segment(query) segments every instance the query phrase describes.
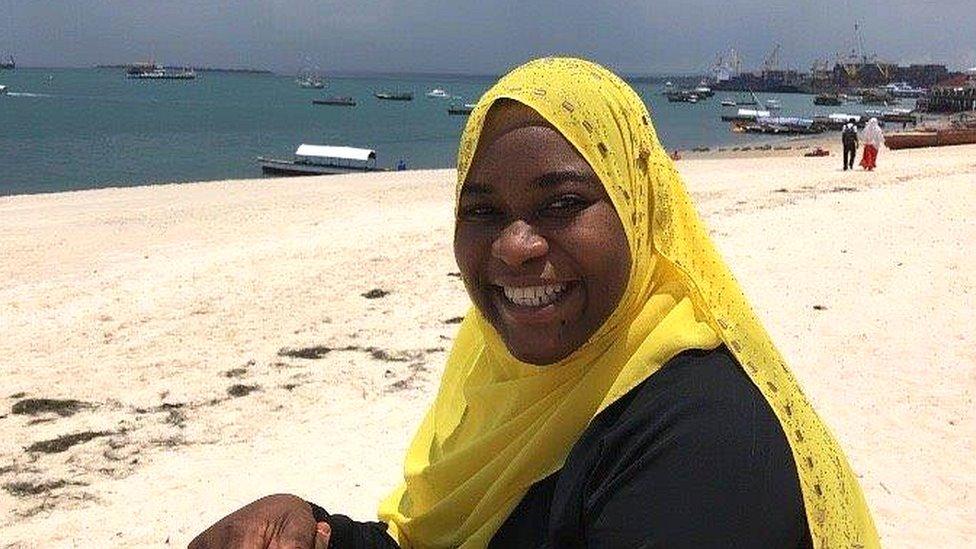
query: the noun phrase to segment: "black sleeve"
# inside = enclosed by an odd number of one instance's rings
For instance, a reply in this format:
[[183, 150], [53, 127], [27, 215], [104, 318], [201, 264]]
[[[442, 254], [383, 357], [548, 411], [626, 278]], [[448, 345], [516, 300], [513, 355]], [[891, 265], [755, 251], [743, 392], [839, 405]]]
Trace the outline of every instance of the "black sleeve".
[[382, 522], [358, 522], [344, 515], [330, 514], [323, 508], [309, 501], [316, 522], [327, 522], [331, 528], [330, 549], [398, 549], [398, 544], [387, 532], [387, 525]]
[[804, 547], [810, 544], [800, 488], [791, 451], [771, 408], [729, 353], [725, 351], [686, 353], [649, 378], [613, 420], [613, 426], [605, 430], [583, 473], [575, 529], [588, 547]]

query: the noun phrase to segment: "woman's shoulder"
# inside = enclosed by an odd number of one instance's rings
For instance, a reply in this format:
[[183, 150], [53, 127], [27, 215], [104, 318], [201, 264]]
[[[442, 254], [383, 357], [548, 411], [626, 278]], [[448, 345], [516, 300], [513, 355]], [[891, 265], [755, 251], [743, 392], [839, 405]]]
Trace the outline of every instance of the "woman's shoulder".
[[678, 355], [621, 399], [617, 408], [609, 407], [607, 416], [595, 418], [582, 449], [567, 464], [567, 468], [586, 471], [574, 481], [580, 482], [581, 512], [594, 536], [613, 545], [626, 545], [634, 539], [659, 539], [668, 547], [692, 532], [695, 546], [721, 546], [730, 540], [739, 540], [741, 546], [805, 546], [806, 526], [800, 489], [789, 445], [775, 414], [727, 348], [721, 347], [711, 350], [686, 351]]
[[680, 413], [686, 419], [730, 421], [728, 413], [732, 411], [749, 410], [754, 419], [754, 413], [774, 417], [760, 391], [756, 388], [727, 347], [723, 345], [711, 350], [690, 350], [680, 353], [628, 393], [621, 401], [617, 422]]

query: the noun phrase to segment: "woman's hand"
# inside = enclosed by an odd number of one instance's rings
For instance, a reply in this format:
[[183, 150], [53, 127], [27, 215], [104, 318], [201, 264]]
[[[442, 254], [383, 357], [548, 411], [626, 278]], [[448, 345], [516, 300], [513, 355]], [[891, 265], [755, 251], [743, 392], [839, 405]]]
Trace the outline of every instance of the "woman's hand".
[[212, 549], [229, 547], [255, 549], [299, 548], [304, 549], [327, 549], [331, 532], [329, 525], [324, 522], [316, 523], [309, 504], [296, 496], [285, 494], [276, 494], [259, 499], [226, 516], [211, 526], [191, 541], [187, 549]]

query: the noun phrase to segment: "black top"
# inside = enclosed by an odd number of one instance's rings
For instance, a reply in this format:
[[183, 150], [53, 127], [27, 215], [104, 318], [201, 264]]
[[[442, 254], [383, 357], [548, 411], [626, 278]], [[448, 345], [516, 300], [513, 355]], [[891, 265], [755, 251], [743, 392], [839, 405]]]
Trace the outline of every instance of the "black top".
[[[491, 548], [520, 547], [811, 547], [796, 470], [788, 443], [770, 407], [724, 346], [711, 351], [686, 351], [677, 357], [595, 417], [571, 450], [562, 469], [533, 485], [492, 539]], [[346, 549], [397, 547], [381, 522], [357, 522], [341, 515], [330, 515], [313, 504], [317, 520], [327, 520], [332, 528], [331, 548]]]

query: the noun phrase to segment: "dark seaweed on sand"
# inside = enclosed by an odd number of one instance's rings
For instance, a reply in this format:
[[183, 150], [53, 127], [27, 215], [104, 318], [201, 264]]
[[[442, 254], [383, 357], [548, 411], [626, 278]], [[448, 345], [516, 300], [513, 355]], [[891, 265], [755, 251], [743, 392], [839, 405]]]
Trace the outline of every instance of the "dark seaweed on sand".
[[45, 413], [55, 413], [63, 417], [72, 415], [83, 409], [91, 407], [92, 404], [72, 399], [29, 398], [16, 402], [12, 407], [12, 413], [16, 415], [37, 415]]
[[105, 431], [85, 431], [87, 432], [75, 433], [61, 436], [54, 439], [36, 442], [27, 447], [26, 451], [30, 452], [53, 453], [58, 453], [63, 452], [75, 445], [80, 444], [99, 437], [109, 436], [116, 433]]

